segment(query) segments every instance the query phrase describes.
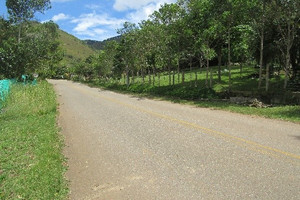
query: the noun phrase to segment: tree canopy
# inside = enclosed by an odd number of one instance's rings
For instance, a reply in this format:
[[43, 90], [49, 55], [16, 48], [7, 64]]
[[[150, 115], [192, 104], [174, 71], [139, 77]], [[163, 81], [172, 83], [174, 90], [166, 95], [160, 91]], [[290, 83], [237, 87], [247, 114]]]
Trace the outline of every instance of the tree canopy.
[[0, 19], [0, 63], [0, 78], [17, 78], [24, 74], [38, 73], [44, 77], [51, 75], [53, 73], [53, 69], [62, 58], [62, 52], [59, 47], [59, 44], [57, 40], [58, 34], [57, 35], [58, 26], [51, 21], [42, 24], [32, 20], [36, 12], [42, 12], [45, 10], [50, 8], [50, 0], [7, 0], [6, 3], [10, 20], [7, 20], [2, 17]]

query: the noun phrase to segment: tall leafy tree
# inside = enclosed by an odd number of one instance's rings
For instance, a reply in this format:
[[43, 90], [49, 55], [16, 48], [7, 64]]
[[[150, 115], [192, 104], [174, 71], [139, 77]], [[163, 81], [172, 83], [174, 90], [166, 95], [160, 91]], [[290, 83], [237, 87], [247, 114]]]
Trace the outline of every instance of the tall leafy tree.
[[[184, 34], [182, 21], [184, 13], [184, 9], [180, 5], [172, 3], [174, 4], [164, 4], [159, 10], [154, 12], [151, 17], [154, 23], [157, 24], [160, 29], [162, 34], [161, 40], [163, 48], [161, 48], [161, 52], [164, 56], [164, 59], [166, 59], [168, 64], [169, 78], [169, 83], [171, 83], [171, 77], [170, 72], [175, 60], [177, 65], [178, 79], [179, 83], [180, 59], [182, 54], [181, 48], [184, 46], [183, 42], [183, 38]], [[175, 70], [173, 70], [173, 85], [175, 82]]]
[[129, 75], [130, 69], [133, 70], [134, 70], [135, 49], [135, 35], [137, 28], [138, 27], [134, 24], [129, 22], [125, 22], [123, 25], [123, 28], [119, 29], [118, 32], [121, 36], [120, 49], [122, 53], [122, 59], [125, 65], [126, 81], [127, 87], [129, 87], [130, 81], [130, 73]]
[[24, 22], [33, 18], [35, 13], [38, 12], [44, 13], [43, 12], [51, 7], [51, 3], [50, 0], [6, 0], [6, 4], [9, 16], [11, 20], [12, 20], [19, 25], [19, 28], [18, 41], [20, 44], [21, 34], [21, 27]]
[[284, 88], [285, 90], [287, 87], [288, 81], [290, 77], [291, 66], [291, 52], [290, 52], [297, 33], [298, 28], [299, 30], [300, 14], [300, 2], [298, 1], [282, 0], [273, 0], [272, 3], [272, 7], [275, 12], [274, 15], [274, 21], [278, 29], [281, 38], [278, 42], [281, 51], [284, 56], [284, 69], [285, 73]]
[[[260, 39], [260, 44], [259, 53], [260, 51], [259, 60], [259, 79], [258, 88], [260, 88], [262, 83], [262, 76], [263, 64], [264, 48], [265, 32], [266, 26], [265, 28], [267, 17], [268, 17], [267, 12], [268, 14], [267, 5], [267, 0], [257, 0], [255, 8], [256, 8], [256, 12], [253, 12], [254, 14], [254, 27], [257, 31]], [[255, 13], [256, 13], [258, 14], [255, 15]]]
[[[215, 49], [213, 48], [214, 44], [217, 39], [218, 25], [215, 20], [213, 13], [214, 2], [210, 1], [202, 0], [191, 0], [189, 6], [189, 15], [188, 20], [193, 26], [191, 27], [194, 37], [195, 41], [194, 51], [195, 49], [196, 54], [200, 55], [198, 59], [202, 62], [203, 57], [206, 61], [206, 79], [205, 83], [207, 87], [212, 87], [212, 73], [210, 67], [210, 62], [215, 56]], [[210, 84], [208, 84], [208, 79], [210, 79]], [[202, 64], [201, 62], [200, 68]], [[210, 72], [210, 77], [209, 75]]]

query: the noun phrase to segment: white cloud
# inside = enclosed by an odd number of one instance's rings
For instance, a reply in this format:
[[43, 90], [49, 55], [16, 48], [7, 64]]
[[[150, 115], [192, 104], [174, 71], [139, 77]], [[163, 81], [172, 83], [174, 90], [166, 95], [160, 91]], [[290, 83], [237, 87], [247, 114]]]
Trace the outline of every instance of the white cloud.
[[150, 4], [150, 5], [143, 7], [140, 9], [135, 11], [128, 14], [127, 15], [128, 21], [132, 22], [133, 23], [137, 23], [141, 22], [141, 21], [146, 19], [152, 14], [155, 9], [156, 8], [154, 4]]
[[60, 3], [71, 1], [73, 0], [51, 0], [51, 3], [55, 2]]
[[142, 7], [143, 6], [147, 5], [147, 4], [152, 2], [152, 0], [125, 0], [127, 1], [121, 0], [116, 0], [114, 5], [113, 6], [115, 10], [119, 11], [123, 11], [131, 9], [138, 9]]
[[148, 18], [154, 11], [159, 10], [160, 7], [166, 3], [174, 3], [177, 1], [175, 0], [158, 0], [156, 1], [152, 1], [152, 3], [148, 3], [147, 5], [143, 6], [142, 6], [134, 11], [130, 12], [127, 16], [128, 21], [135, 23], [139, 23], [143, 20], [149, 19]]
[[89, 4], [85, 5], [85, 7], [92, 10], [96, 10], [101, 8], [101, 6], [96, 4]]
[[65, 13], [61, 13], [52, 17], [52, 20], [55, 22], [62, 20], [65, 20], [70, 18], [70, 16], [63, 14]]
[[103, 34], [108, 31], [105, 31], [107, 30], [97, 28], [93, 30], [95, 33], [99, 34]]
[[107, 38], [108, 33], [112, 34], [116, 32], [115, 30], [120, 27], [122, 26], [122, 24], [127, 20], [109, 17], [107, 14], [103, 14], [99, 15], [94, 12], [87, 14], [83, 14], [76, 19], [74, 19], [70, 22], [77, 24], [73, 30], [75, 34], [85, 36], [89, 36], [89, 38], [97, 38], [98, 40]]
[[77, 26], [73, 29], [76, 31], [84, 31], [90, 28], [96, 27], [99, 26], [107, 26], [111, 28], [116, 28], [123, 24], [126, 20], [113, 18], [109, 17], [107, 14], [103, 14], [99, 15], [94, 12], [93, 13], [85, 14], [80, 15], [80, 17], [71, 21], [73, 23], [77, 23]]
[[[96, 13], [102, 11], [106, 12], [101, 4], [100, 5], [94, 4], [87, 4], [83, 7], [93, 10], [93, 12], [89, 13], [82, 14], [76, 18], [69, 16], [63, 13], [58, 14], [51, 19], [54, 21], [56, 21], [69, 19], [69, 22], [74, 24], [72, 31], [72, 33], [81, 39], [88, 39], [101, 40], [109, 38], [117, 35], [116, 30], [123, 26], [124, 22], [128, 21], [136, 24], [148, 18], [154, 11], [159, 9], [164, 3], [173, 3], [177, 1], [175, 0], [114, 0], [114, 9], [121, 12], [116, 15], [124, 16], [120, 18], [113, 17], [106, 13]], [[52, 0], [58, 2], [64, 2], [69, 0]], [[114, 11], [109, 13], [115, 13]]]
[[134, 10], [138, 10], [150, 4], [160, 5], [164, 3], [173, 3], [177, 1], [175, 0], [115, 0], [115, 2], [113, 6], [115, 10], [119, 11]]

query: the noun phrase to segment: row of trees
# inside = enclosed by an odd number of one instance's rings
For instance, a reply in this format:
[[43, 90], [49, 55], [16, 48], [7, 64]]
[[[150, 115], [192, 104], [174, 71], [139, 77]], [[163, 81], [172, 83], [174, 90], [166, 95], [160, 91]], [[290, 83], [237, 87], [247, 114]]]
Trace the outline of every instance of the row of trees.
[[205, 67], [207, 71], [206, 85], [212, 87], [212, 78], [211, 65], [218, 65], [218, 81], [221, 81], [221, 66], [226, 65], [229, 72], [229, 89], [231, 82], [231, 67], [233, 63], [243, 64], [248, 63], [256, 64], [260, 68], [258, 86], [261, 87], [265, 71], [271, 71], [266, 68], [275, 68], [284, 71], [285, 80], [283, 87], [287, 88], [288, 80], [297, 78], [297, 73], [300, 69], [300, 27], [299, 23], [300, 15], [300, 2], [287, 0], [180, 0], [176, 3], [164, 5], [152, 14], [148, 20], [143, 21], [137, 25], [126, 22], [118, 32], [122, 37], [119, 43], [113, 41], [107, 44], [106, 48], [98, 55], [90, 58], [74, 67], [73, 71], [87, 77], [95, 76], [106, 77], [120, 77], [123, 73], [126, 77], [128, 86], [135, 75], [141, 76], [144, 83], [146, 75], [151, 73], [158, 76], [160, 71], [169, 72], [169, 84], [180, 81], [184, 82], [184, 73], [187, 68]]
[[63, 54], [59, 47], [59, 42], [57, 42], [58, 32], [58, 26], [52, 22], [43, 23], [43, 24], [37, 22], [31, 21], [33, 19], [35, 12], [42, 12], [45, 10], [50, 8], [50, 0], [7, 0], [6, 4], [8, 11], [9, 19], [7, 20], [0, 16], [0, 78], [17, 78], [24, 74], [38, 73], [44, 77], [52, 75], [55, 71], [54, 69], [62, 58]]
[[[166, 4], [152, 14], [148, 20], [143, 21], [137, 25], [127, 22], [118, 32], [121, 36], [121, 41], [109, 41], [104, 50], [95, 56], [91, 56], [84, 61], [75, 63], [70, 69], [61, 69], [57, 68], [59, 62], [62, 58], [63, 54], [56, 39], [58, 26], [52, 22], [42, 24], [32, 21], [34, 14], [50, 8], [50, 0], [6, 0], [10, 20], [0, 18], [0, 77], [17, 77], [22, 74], [35, 72], [49, 76], [66, 72], [86, 77], [119, 78], [124, 75], [128, 86], [135, 76], [140, 76], [144, 83], [149, 76], [148, 82], [152, 83], [160, 78], [160, 72], [167, 72], [169, 79], [169, 85], [185, 81], [185, 70], [195, 68], [206, 69], [206, 86], [211, 88], [213, 83], [211, 65], [218, 65], [218, 81], [222, 81], [221, 66], [225, 65], [229, 73], [229, 90], [231, 86], [231, 66], [235, 63], [242, 65], [246, 63], [259, 66], [259, 74], [258, 89], [262, 86], [263, 77], [268, 75], [272, 68], [284, 72], [285, 79], [283, 88], [287, 88], [288, 80], [299, 78], [300, 42], [300, 2], [287, 0], [181, 0], [173, 4]], [[197, 80], [197, 71], [195, 75]]]

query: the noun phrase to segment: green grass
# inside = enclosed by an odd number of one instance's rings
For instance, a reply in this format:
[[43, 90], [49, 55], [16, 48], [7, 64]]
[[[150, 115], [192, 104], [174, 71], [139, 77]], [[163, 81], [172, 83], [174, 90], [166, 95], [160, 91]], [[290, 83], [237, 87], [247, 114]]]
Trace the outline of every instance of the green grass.
[[63, 143], [62, 139], [58, 133], [58, 129], [56, 125], [56, 117], [57, 111], [56, 96], [51, 85], [46, 82], [42, 82], [35, 86], [14, 85], [8, 98], [0, 115], [0, 199], [65, 199], [68, 193], [67, 183], [64, 177], [64, 173], [66, 169], [65, 161], [62, 152]]
[[246, 106], [239, 105], [230, 103], [224, 102], [194, 101], [196, 102], [188, 102], [191, 104], [201, 107], [211, 108], [213, 109], [224, 110], [232, 112], [244, 114], [248, 115], [252, 115], [259, 116], [272, 119], [277, 119], [294, 122], [296, 123], [300, 123], [300, 106], [278, 106], [266, 108], [258, 108]]
[[80, 59], [83, 60], [90, 56], [95, 54], [96, 52], [87, 45], [82, 41], [75, 37], [61, 30], [59, 32], [59, 39], [61, 48], [64, 50], [65, 54], [64, 58], [61, 62], [66, 65], [71, 65], [75, 62]]
[[[248, 66], [244, 66], [242, 69], [242, 73], [240, 73], [240, 66], [232, 66], [231, 76], [232, 80], [232, 91], [242, 91], [265, 92], [265, 81], [263, 78], [262, 86], [260, 90], [257, 89], [258, 85], [258, 78], [251, 78], [250, 76], [254, 75], [254, 74], [258, 75], [258, 69]], [[213, 81], [213, 85], [212, 89], [217, 92], [224, 92], [228, 89], [229, 74], [225, 65], [220, 68], [222, 69], [221, 76], [222, 79], [219, 83], [218, 78], [218, 67], [212, 67]], [[193, 69], [192, 71], [187, 70], [185, 73], [185, 86], [195, 85], [195, 72], [197, 72], [197, 86], [201, 88], [206, 87], [205, 83], [206, 75], [206, 69], [200, 69], [202, 70], [197, 69]], [[284, 76], [279, 76], [281, 77], [271, 78], [270, 81], [269, 92], [283, 92], [277, 90], [283, 87]], [[165, 72], [160, 74], [160, 86], [169, 86], [169, 77], [167, 72]], [[178, 80], [178, 76], [176, 73], [175, 78], [175, 85], [182, 85], [181, 81], [182, 79], [182, 74], [179, 75], [179, 83]], [[134, 79], [135, 83], [140, 84], [142, 83], [142, 77], [135, 77]], [[154, 86], [159, 86], [158, 82], [158, 78], [156, 75], [155, 80], [156, 80]], [[149, 77], [145, 75], [145, 83], [148, 84]], [[121, 78], [120, 83], [124, 85], [124, 78]], [[151, 76], [151, 80], [154, 78]], [[208, 82], [209, 85], [209, 79]]]
[[[197, 69], [197, 75], [198, 79], [195, 88], [195, 70], [191, 72], [187, 71], [185, 74], [185, 84], [181, 83], [182, 76], [180, 74], [180, 82], [178, 82], [177, 73], [175, 77], [175, 85], [169, 85], [169, 77], [167, 73], [161, 73], [160, 84], [158, 84], [158, 77], [155, 78], [156, 80], [154, 85], [148, 82], [149, 78], [145, 76], [145, 82], [143, 85], [141, 77], [135, 77], [135, 83], [130, 85], [128, 88], [124, 83], [124, 79], [117, 81], [108, 81], [95, 80], [88, 83], [89, 85], [124, 93], [129, 93], [135, 95], [158, 98], [174, 102], [181, 103], [192, 104], [196, 106], [229, 111], [243, 114], [252, 115], [275, 119], [278, 119], [300, 123], [300, 107], [297, 105], [291, 105], [287, 106], [283, 105], [277, 105], [267, 108], [257, 108], [239, 105], [220, 100], [228, 95], [228, 72], [226, 72], [225, 67], [222, 67], [222, 80], [220, 83], [217, 79], [217, 67], [213, 67], [213, 85], [212, 89], [206, 88], [205, 82], [206, 74], [204, 68], [200, 73]], [[243, 94], [244, 95], [251, 96], [261, 94], [267, 95], [271, 94], [282, 95], [283, 80], [282, 76], [272, 78], [270, 81], [270, 89], [268, 93], [264, 93], [264, 80], [260, 90], [257, 89], [258, 83], [258, 78], [252, 78], [252, 76], [258, 73], [258, 69], [251, 67], [244, 67], [241, 75], [239, 66], [236, 66], [232, 68], [232, 91], [239, 95]]]

